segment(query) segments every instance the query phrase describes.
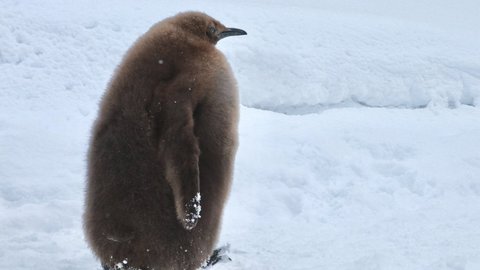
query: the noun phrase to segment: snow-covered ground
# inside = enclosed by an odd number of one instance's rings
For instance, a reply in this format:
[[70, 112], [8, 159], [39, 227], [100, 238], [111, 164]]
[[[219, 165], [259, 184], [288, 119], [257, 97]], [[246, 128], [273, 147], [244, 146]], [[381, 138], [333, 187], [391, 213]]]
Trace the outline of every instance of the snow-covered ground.
[[245, 29], [250, 35], [223, 40], [218, 46], [230, 61], [238, 79], [242, 102], [239, 149], [232, 192], [225, 213], [220, 243], [230, 243], [232, 262], [214, 266], [219, 270], [248, 269], [419, 269], [480, 270], [480, 50], [480, 3], [475, 0], [407, 0], [394, 3], [378, 0], [357, 1], [353, 0], [249, 0], [226, 3], [220, 0], [204, 1], [94, 1], [82, 0], [67, 2], [58, 0], [30, 1], [0, 0], [0, 268], [18, 270], [101, 269], [84, 241], [81, 225], [85, 172], [85, 155], [91, 125], [96, 116], [98, 102], [116, 65], [132, 42], [156, 21], [184, 10], [202, 10], [230, 26]]

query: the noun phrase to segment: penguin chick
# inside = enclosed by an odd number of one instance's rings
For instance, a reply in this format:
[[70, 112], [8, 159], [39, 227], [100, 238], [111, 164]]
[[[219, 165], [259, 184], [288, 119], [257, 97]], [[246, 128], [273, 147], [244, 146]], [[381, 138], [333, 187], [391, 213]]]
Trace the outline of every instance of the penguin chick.
[[101, 102], [98, 118], [94, 125], [88, 155], [88, 172], [84, 224], [87, 241], [106, 269], [196, 269], [210, 256], [216, 242], [225, 201], [230, 188], [235, 153], [237, 148], [238, 98], [236, 83], [230, 67], [222, 53], [213, 46], [221, 39], [230, 36], [247, 34], [243, 30], [227, 27], [202, 12], [185, 12], [166, 19], [154, 25], [131, 47], [118, 67]]

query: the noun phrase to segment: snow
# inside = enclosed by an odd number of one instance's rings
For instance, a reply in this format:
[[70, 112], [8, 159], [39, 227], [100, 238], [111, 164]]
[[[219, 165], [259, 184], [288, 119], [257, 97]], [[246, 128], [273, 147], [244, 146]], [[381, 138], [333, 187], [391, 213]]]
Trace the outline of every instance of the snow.
[[249, 35], [222, 40], [218, 45], [230, 62], [238, 80], [241, 97], [240, 143], [231, 195], [225, 212], [219, 246], [229, 242], [231, 262], [214, 265], [213, 269], [449, 269], [480, 270], [480, 68], [480, 4], [474, 0], [407, 0], [394, 3], [377, 0], [300, 0], [296, 1], [246, 0], [236, 4], [217, 0], [171, 2], [147, 0], [141, 2], [80, 0], [67, 3], [58, 0], [34, 1], [3, 0], [0, 6], [0, 181], [0, 269], [101, 269], [84, 240], [81, 219], [83, 208], [86, 152], [90, 129], [96, 116], [99, 100], [112, 73], [127, 48], [156, 21], [184, 10], [202, 10], [230, 26], [245, 29]]
[[[338, 14], [318, 9], [308, 10], [301, 9], [301, 17], [295, 19], [295, 24], [290, 20], [276, 20], [261, 26], [262, 30], [257, 32], [253, 30], [251, 35], [262, 35], [263, 32], [275, 34], [275, 38], [262, 38], [239, 48], [236, 54], [235, 66], [242, 66], [236, 62], [246, 63], [250, 68], [240, 71], [238, 75], [244, 86], [242, 90], [242, 100], [244, 105], [287, 113], [302, 113], [316, 111], [326, 106], [359, 104], [376, 107], [400, 107], [415, 108], [424, 107], [430, 104], [438, 104], [456, 107], [460, 104], [477, 105], [480, 100], [480, 79], [478, 39], [472, 38], [473, 43], [458, 40], [448, 32], [426, 25], [364, 15]], [[292, 11], [284, 8], [279, 8], [277, 17], [286, 18], [292, 17]], [[297, 42], [306, 38], [309, 42]]]
[[[478, 109], [463, 107], [456, 110], [431, 109], [413, 110], [370, 108], [350, 108], [332, 109], [316, 115], [290, 116], [244, 108], [240, 128], [242, 140], [237, 165], [237, 177], [225, 218], [223, 241], [230, 242], [233, 262], [221, 269], [453, 269], [449, 264], [462, 263], [461, 269], [478, 269], [480, 261], [478, 244], [480, 240], [479, 187], [479, 154], [478, 137], [480, 133]], [[256, 236], [240, 242], [247, 234]], [[258, 142], [264, 143], [260, 148]]]
[[[185, 221], [187, 225], [187, 230], [190, 230], [194, 228], [194, 226], [201, 217], [201, 194], [197, 192], [197, 193], [194, 198], [191, 199], [189, 203], [186, 204], [187, 209], [189, 206], [189, 204], [193, 205], [194, 212], [187, 213], [186, 216]], [[193, 226], [189, 224], [194, 224]], [[187, 250], [184, 251], [187, 252]]]

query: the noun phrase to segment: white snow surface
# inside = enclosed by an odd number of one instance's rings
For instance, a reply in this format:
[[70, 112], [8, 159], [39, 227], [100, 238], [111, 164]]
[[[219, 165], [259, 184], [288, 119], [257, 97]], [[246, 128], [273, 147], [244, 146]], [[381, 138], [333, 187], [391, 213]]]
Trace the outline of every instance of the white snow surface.
[[231, 262], [216, 265], [211, 269], [318, 269], [479, 270], [480, 266], [480, 52], [480, 3], [475, 0], [406, 0], [397, 2], [374, 0], [248, 0], [229, 3], [225, 1], [93, 1], [29, 1], [1, 0], [0, 6], [0, 269], [57, 269], [101, 269], [85, 242], [81, 222], [85, 182], [85, 156], [91, 127], [97, 113], [99, 101], [114, 69], [129, 46], [155, 22], [184, 10], [205, 11], [228, 26], [245, 29], [249, 35], [222, 40], [218, 45], [230, 62], [238, 80], [241, 96], [240, 145], [236, 161], [234, 183], [225, 212], [219, 245], [229, 243]]

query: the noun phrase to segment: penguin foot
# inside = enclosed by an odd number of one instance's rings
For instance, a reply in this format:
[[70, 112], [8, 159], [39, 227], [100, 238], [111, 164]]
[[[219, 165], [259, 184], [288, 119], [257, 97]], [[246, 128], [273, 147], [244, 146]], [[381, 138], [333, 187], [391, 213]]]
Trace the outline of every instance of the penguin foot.
[[233, 260], [228, 256], [229, 248], [230, 250], [230, 246], [231, 245], [227, 244], [226, 245], [215, 249], [210, 257], [202, 267], [202, 269], [207, 269], [216, 264], [220, 262], [228, 262]]
[[117, 263], [112, 266], [107, 265], [109, 264], [102, 263], [102, 266], [103, 270], [141, 270], [144, 268], [140, 268], [130, 267], [127, 265], [128, 263], [126, 259], [121, 262]]

